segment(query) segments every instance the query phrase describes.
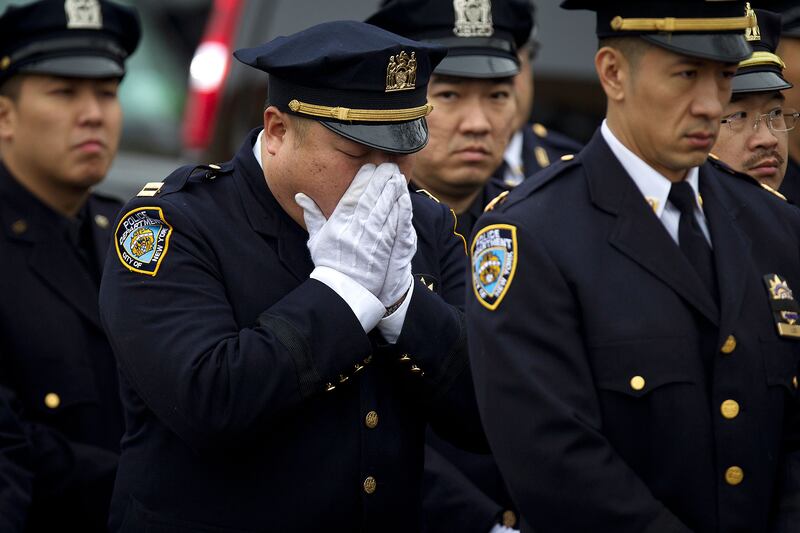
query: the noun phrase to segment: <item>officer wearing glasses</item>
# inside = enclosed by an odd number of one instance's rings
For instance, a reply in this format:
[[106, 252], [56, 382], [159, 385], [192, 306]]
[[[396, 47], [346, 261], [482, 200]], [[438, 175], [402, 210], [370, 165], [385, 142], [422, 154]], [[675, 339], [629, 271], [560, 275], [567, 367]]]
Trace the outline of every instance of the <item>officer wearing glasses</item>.
[[798, 110], [785, 106], [785, 98], [782, 91], [793, 86], [781, 75], [785, 65], [782, 59], [775, 53], [781, 33], [781, 18], [779, 14], [762, 10], [755, 10], [761, 34], [752, 36], [750, 42], [754, 52], [752, 57], [740, 62], [738, 71], [733, 81], [731, 102], [725, 107], [718, 139], [712, 153], [736, 170], [748, 174], [772, 190], [777, 190], [781, 185], [787, 170], [789, 133], [797, 124]]

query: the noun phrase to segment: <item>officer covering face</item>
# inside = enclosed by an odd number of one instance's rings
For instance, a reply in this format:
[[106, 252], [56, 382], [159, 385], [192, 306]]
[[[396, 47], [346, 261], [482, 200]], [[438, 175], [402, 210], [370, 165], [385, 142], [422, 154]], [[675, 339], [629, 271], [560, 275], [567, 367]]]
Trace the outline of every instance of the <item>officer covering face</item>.
[[162, 183], [148, 184], [115, 224], [114, 246], [101, 291], [101, 312], [121, 367], [122, 402], [129, 418], [111, 512], [113, 531], [142, 531], [155, 522], [166, 528], [292, 531], [411, 531], [417, 528], [424, 430], [428, 422], [459, 443], [481, 445], [482, 435], [473, 400], [462, 315], [464, 242], [454, 234], [450, 211], [425, 196], [409, 193], [406, 177], [413, 154], [426, 144], [427, 81], [445, 52], [441, 47], [415, 42], [359, 22], [330, 22], [234, 54], [239, 61], [269, 73], [269, 103], [263, 115], [263, 127], [250, 132], [232, 162], [179, 169]]
[[[0, 479], [0, 530], [5, 532], [70, 530], [90, 532], [105, 531], [123, 427], [114, 357], [100, 323], [97, 302], [101, 271], [111, 237], [111, 225], [122, 204], [90, 191], [106, 175], [116, 153], [123, 119], [117, 93], [127, 57], [135, 50], [141, 33], [135, 10], [106, 1], [47, 0], [19, 5], [10, 5], [0, 17], [0, 275], [0, 387], [7, 388], [9, 400], [0, 419], [4, 420], [3, 443], [16, 443], [3, 451], [14, 467], [2, 470], [18, 479]], [[12, 427], [22, 428], [25, 439], [13, 434]]]
[[689, 0], [654, 2], [567, 0], [561, 7], [596, 11], [600, 45], [594, 63], [608, 102], [607, 118], [588, 145], [573, 158], [548, 168], [532, 180], [526, 180], [479, 220], [470, 244], [472, 277], [467, 304], [470, 350], [478, 403], [493, 453], [522, 515], [522, 531], [551, 532], [576, 531], [643, 532], [796, 531], [799, 465], [797, 376], [800, 353], [799, 308], [793, 292], [800, 282], [800, 220], [796, 209], [759, 186], [750, 178], [706, 157], [718, 133], [738, 63], [752, 54], [744, 36], [759, 32], [754, 14], [738, 2]]

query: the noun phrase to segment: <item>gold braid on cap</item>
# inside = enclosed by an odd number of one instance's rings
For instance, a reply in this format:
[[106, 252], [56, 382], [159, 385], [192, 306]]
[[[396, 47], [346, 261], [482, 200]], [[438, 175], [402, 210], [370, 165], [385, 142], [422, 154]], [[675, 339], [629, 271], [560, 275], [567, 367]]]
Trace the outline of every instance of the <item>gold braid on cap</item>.
[[748, 15], [741, 17], [713, 18], [675, 18], [671, 17], [663, 18], [624, 18], [620, 16], [614, 17], [609, 24], [614, 31], [657, 31], [661, 32], [700, 31], [721, 31], [746, 30], [753, 27], [755, 23], [755, 16]]
[[434, 107], [429, 103], [413, 108], [379, 110], [375, 109], [355, 109], [343, 107], [333, 107], [306, 103], [293, 99], [288, 104], [292, 112], [322, 118], [334, 119], [344, 121], [373, 122], [406, 122], [427, 116]]
[[769, 52], [757, 51], [753, 53], [751, 57], [745, 60], [741, 61], [738, 65], [739, 68], [761, 65], [774, 65], [779, 67], [783, 70], [786, 66], [783, 60], [777, 55]]

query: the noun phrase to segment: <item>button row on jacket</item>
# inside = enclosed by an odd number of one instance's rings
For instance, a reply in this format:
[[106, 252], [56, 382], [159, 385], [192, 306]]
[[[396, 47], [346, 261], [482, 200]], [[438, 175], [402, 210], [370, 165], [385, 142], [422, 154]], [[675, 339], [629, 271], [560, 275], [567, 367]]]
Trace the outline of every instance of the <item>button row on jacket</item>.
[[[353, 376], [360, 372], [364, 367], [372, 362], [372, 355], [368, 355], [361, 363], [355, 363], [351, 374], [339, 374], [338, 379], [338, 384], [343, 384], [347, 382], [351, 376]], [[325, 386], [325, 391], [330, 392], [336, 389], [336, 385], [332, 382], [327, 382]]]

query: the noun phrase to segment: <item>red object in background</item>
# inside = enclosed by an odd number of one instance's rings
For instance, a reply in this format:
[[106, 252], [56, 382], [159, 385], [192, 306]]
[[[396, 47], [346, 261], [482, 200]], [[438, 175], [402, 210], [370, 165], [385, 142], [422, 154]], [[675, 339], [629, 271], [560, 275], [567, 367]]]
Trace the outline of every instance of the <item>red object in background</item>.
[[195, 53], [190, 66], [189, 93], [184, 113], [183, 134], [183, 149], [194, 150], [202, 150], [208, 147], [216, 122], [218, 108], [223, 86], [230, 68], [234, 32], [244, 2], [240, 0], [214, 0], [210, 18], [203, 37]]

